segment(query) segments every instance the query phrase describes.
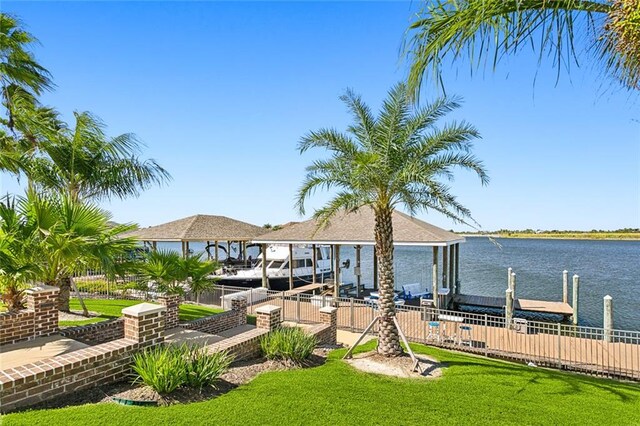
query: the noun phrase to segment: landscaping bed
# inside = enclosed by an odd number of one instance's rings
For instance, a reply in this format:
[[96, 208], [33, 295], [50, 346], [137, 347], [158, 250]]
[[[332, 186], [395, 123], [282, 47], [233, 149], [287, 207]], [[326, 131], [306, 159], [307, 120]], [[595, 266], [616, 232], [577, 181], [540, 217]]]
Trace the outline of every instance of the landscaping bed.
[[115, 400], [132, 401], [132, 405], [165, 405], [183, 404], [206, 401], [227, 393], [240, 386], [248, 383], [261, 374], [266, 372], [281, 371], [293, 369], [317, 367], [325, 363], [327, 355], [332, 348], [328, 347], [319, 347], [314, 350], [312, 355], [305, 363], [297, 365], [263, 358], [236, 362], [231, 365], [227, 372], [223, 374], [216, 383], [215, 388], [207, 387], [200, 390], [188, 388], [180, 388], [164, 398], [148, 386], [133, 384], [129, 381], [106, 385], [83, 391], [66, 394], [51, 400], [32, 406], [28, 410], [37, 410], [58, 408], [90, 404], [114, 404]]

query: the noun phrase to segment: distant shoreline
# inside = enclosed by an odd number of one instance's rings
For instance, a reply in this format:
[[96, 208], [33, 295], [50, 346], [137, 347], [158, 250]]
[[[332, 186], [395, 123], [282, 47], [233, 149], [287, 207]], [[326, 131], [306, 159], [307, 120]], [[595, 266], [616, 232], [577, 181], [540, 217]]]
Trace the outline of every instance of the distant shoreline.
[[594, 233], [587, 232], [583, 233], [568, 233], [564, 234], [546, 233], [535, 234], [523, 233], [497, 234], [467, 234], [461, 233], [460, 235], [464, 237], [485, 237], [498, 238], [521, 239], [555, 239], [578, 240], [599, 240], [622, 241], [640, 241], [640, 233], [623, 233], [619, 234], [613, 233]]

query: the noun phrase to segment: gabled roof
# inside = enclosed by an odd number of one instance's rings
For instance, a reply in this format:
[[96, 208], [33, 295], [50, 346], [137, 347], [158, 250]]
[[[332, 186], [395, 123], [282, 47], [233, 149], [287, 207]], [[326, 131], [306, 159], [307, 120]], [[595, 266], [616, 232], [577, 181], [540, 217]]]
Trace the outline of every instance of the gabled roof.
[[[375, 244], [374, 228], [375, 222], [374, 214], [372, 208], [364, 207], [353, 213], [340, 213], [333, 218], [326, 227], [318, 229], [318, 222], [314, 219], [291, 224], [281, 229], [264, 234], [251, 240], [255, 243], [276, 244], [280, 243], [293, 244], [328, 244], [371, 245]], [[394, 238], [394, 245], [445, 246], [466, 241], [463, 237], [395, 210], [392, 217]]]
[[223, 216], [205, 215], [196, 215], [162, 224], [141, 229], [125, 234], [125, 236], [133, 237], [143, 241], [249, 241], [268, 231], [267, 229]]

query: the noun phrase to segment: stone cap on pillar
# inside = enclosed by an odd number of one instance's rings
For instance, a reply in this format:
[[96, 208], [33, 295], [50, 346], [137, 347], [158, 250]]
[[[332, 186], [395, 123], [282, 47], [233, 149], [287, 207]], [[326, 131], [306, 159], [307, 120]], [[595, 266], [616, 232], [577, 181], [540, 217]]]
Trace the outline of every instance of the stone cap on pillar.
[[164, 312], [167, 310], [166, 306], [159, 305], [145, 302], [122, 309], [122, 314], [135, 317], [138, 317], [160, 312]]
[[265, 314], [270, 314], [278, 311], [282, 309], [278, 306], [274, 305], [267, 305], [260, 307], [255, 310], [256, 313]]
[[38, 285], [30, 288], [26, 290], [25, 291], [26, 294], [36, 294], [44, 292], [59, 291], [59, 287], [47, 285], [45, 284], [40, 284]]
[[333, 307], [327, 306], [328, 307], [324, 307], [318, 310], [322, 313], [326, 313], [330, 314], [337, 311], [338, 309], [337, 307]]

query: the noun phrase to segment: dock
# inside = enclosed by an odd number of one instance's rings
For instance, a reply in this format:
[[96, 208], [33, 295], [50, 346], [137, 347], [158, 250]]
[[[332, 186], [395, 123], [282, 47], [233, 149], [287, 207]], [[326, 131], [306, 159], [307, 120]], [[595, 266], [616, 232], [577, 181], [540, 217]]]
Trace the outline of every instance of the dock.
[[285, 291], [284, 294], [286, 296], [294, 296], [298, 294], [309, 293], [316, 294], [317, 291], [321, 291], [328, 287], [328, 285], [323, 283], [314, 283], [312, 284], [308, 284], [303, 286], [297, 287], [291, 290]]
[[[546, 314], [556, 314], [566, 316], [572, 316], [574, 312], [572, 307], [567, 303], [555, 301], [549, 301], [522, 299], [514, 299], [514, 309], [516, 310]], [[506, 306], [506, 297], [496, 297], [458, 294], [453, 296], [453, 301], [455, 304], [462, 305], [484, 307], [502, 309]]]

